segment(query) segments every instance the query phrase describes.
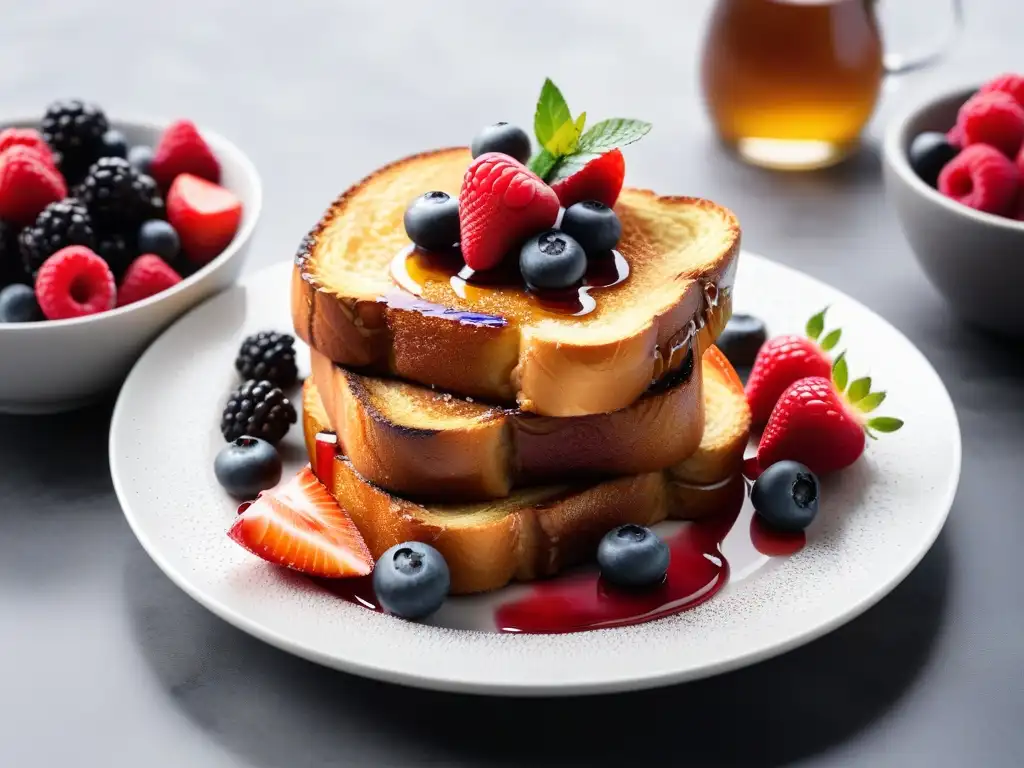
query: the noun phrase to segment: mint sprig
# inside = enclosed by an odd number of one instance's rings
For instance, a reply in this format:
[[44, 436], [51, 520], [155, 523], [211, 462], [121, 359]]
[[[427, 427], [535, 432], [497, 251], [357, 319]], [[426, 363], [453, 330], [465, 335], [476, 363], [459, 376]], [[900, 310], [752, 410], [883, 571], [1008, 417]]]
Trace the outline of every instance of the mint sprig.
[[560, 89], [548, 77], [543, 84], [534, 115], [534, 133], [540, 148], [529, 162], [529, 168], [549, 184], [567, 178], [604, 153], [630, 144], [640, 139], [651, 130], [651, 124], [643, 121], [625, 118], [613, 118], [600, 121], [585, 131], [586, 111], [574, 118]]

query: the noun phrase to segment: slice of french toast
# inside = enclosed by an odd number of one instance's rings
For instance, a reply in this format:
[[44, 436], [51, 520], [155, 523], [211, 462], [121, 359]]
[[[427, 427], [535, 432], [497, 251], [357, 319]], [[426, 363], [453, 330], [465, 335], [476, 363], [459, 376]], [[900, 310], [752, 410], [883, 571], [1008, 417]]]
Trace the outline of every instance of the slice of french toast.
[[453, 593], [460, 594], [493, 590], [513, 580], [530, 580], [557, 573], [562, 568], [592, 559], [599, 539], [613, 527], [626, 523], [650, 525], [668, 518], [693, 519], [715, 513], [743, 481], [739, 473], [749, 432], [750, 416], [742, 388], [728, 375], [728, 364], [713, 359], [718, 348], [711, 347], [703, 362], [704, 396], [708, 417], [699, 448], [690, 458], [667, 470], [621, 477], [589, 485], [557, 485], [518, 489], [506, 499], [481, 503], [422, 504], [390, 494], [360, 476], [349, 459], [338, 452], [331, 467], [317, 466], [316, 434], [332, 429], [315, 384], [308, 378], [303, 391], [303, 424], [310, 460], [318, 476], [356, 523], [375, 559], [396, 543], [415, 539], [433, 544], [444, 555], [451, 571]]
[[704, 400], [702, 392], [702, 366], [694, 366], [692, 356], [673, 376], [626, 408], [611, 413], [561, 418], [547, 417], [470, 401], [420, 385], [356, 374], [312, 350], [312, 377], [346, 457], [364, 478], [385, 490], [418, 500], [477, 501], [507, 497], [512, 488], [554, 482], [568, 482], [655, 471], [675, 464], [695, 453], [704, 432]]
[[404, 210], [415, 197], [435, 189], [457, 196], [471, 158], [468, 149], [453, 148], [412, 156], [380, 169], [341, 195], [303, 242], [296, 257], [292, 286], [292, 312], [297, 335], [335, 362], [370, 373], [389, 374], [454, 393], [519, 407], [523, 411], [559, 417], [607, 413], [629, 406], [656, 381], [681, 362], [692, 342], [699, 352], [715, 339], [731, 313], [730, 292], [739, 251], [740, 229], [733, 213], [705, 199], [659, 196], [647, 190], [623, 189], [615, 208], [624, 229], [618, 245], [629, 277], [588, 292], [589, 312], [580, 316], [553, 310], [524, 289], [521, 281], [483, 286], [458, 281], [455, 274], [408, 262], [417, 258], [403, 227]]

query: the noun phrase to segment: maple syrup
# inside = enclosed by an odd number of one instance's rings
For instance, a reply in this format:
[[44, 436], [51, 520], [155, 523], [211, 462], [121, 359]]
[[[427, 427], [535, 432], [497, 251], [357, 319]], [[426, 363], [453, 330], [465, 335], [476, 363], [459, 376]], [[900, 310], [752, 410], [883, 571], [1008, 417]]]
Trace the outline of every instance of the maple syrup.
[[[395, 256], [390, 269], [393, 280], [401, 290], [386, 294], [382, 299], [393, 306], [427, 312], [443, 311], [444, 315], [469, 322], [487, 324], [477, 318], [503, 319], [499, 316], [482, 313], [471, 313], [446, 307], [450, 303], [470, 303], [474, 306], [502, 305], [510, 293], [526, 295], [532, 309], [558, 314], [582, 317], [596, 310], [597, 300], [593, 292], [619, 285], [629, 277], [629, 265], [621, 253], [614, 250], [589, 257], [586, 274], [576, 286], [557, 290], [536, 290], [527, 288], [515, 260], [507, 259], [493, 270], [476, 271], [465, 264], [457, 250], [445, 253], [430, 252], [411, 246]], [[436, 300], [423, 302], [423, 296], [429, 287]], [[397, 294], [419, 298], [403, 298]]]

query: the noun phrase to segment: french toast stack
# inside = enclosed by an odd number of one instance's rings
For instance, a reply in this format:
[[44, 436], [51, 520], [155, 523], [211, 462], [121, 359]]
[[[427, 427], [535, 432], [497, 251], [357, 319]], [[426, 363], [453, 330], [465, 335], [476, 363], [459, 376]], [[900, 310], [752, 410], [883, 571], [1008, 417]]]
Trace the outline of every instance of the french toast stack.
[[[751, 421], [741, 383], [713, 343], [731, 313], [731, 289], [739, 247], [739, 226], [731, 213], [703, 199], [658, 196], [646, 190], [623, 189], [614, 208], [623, 226], [617, 250], [628, 267], [628, 277], [590, 293], [587, 313], [559, 311], [543, 304], [517, 281], [480, 284], [423, 263], [406, 235], [402, 218], [409, 201], [431, 189], [457, 196], [471, 157], [467, 149], [446, 149], [411, 157], [381, 169], [340, 196], [300, 248], [293, 273], [292, 306], [295, 331], [312, 349], [312, 371], [303, 393], [303, 426], [313, 470], [356, 523], [375, 559], [394, 544], [417, 539], [434, 545], [449, 564], [452, 593], [471, 593], [550, 575], [569, 565], [592, 559], [599, 539], [617, 525], [712, 515], [738, 475]], [[334, 432], [339, 449], [333, 456], [318, 448], [317, 435]]]

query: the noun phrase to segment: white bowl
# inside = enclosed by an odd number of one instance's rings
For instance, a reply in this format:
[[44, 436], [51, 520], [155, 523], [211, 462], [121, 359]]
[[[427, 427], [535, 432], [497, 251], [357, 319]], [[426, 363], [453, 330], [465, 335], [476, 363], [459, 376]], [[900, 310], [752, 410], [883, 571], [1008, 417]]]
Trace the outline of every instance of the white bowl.
[[914, 137], [924, 131], [946, 131], [954, 124], [959, 107], [977, 90], [977, 85], [943, 90], [918, 101], [907, 108], [890, 123], [884, 140], [884, 172], [887, 194], [895, 209], [904, 232], [925, 274], [948, 302], [956, 314], [971, 324], [1005, 335], [1024, 336], [1024, 303], [1020, 299], [1020, 286], [1024, 284], [1024, 223], [977, 211], [947, 198], [921, 180], [909, 165], [908, 150]]
[[[233, 284], [240, 274], [261, 210], [262, 192], [259, 175], [249, 158], [231, 142], [216, 133], [199, 128], [221, 164], [221, 183], [239, 197], [243, 205], [243, 218], [234, 239], [219, 256], [174, 287], [148, 299], [98, 315], [65, 320], [0, 324], [0, 413], [47, 413], [69, 410], [91, 402], [117, 386], [149, 343], [166, 327], [192, 307]], [[168, 122], [156, 120], [111, 120], [111, 125], [124, 133], [130, 145], [140, 144], [155, 145]], [[38, 119], [0, 120], [0, 130], [9, 127], [38, 127]]]

